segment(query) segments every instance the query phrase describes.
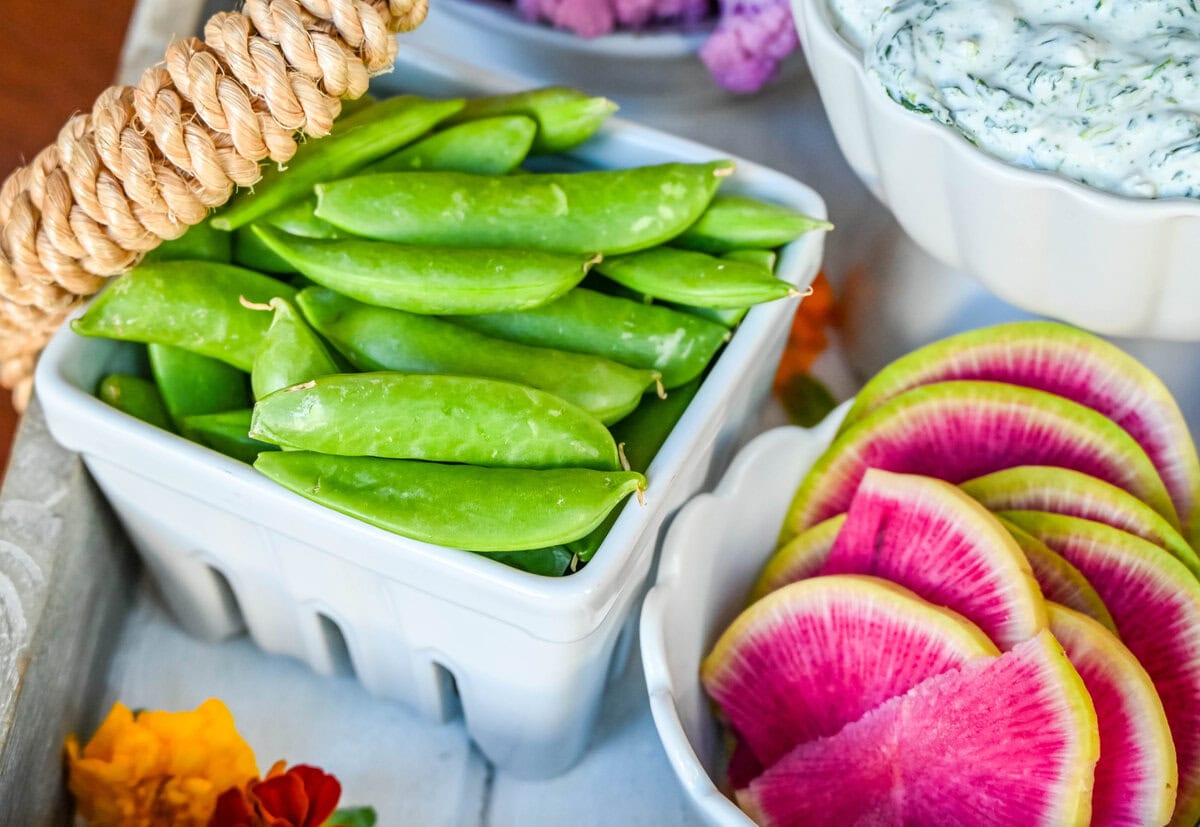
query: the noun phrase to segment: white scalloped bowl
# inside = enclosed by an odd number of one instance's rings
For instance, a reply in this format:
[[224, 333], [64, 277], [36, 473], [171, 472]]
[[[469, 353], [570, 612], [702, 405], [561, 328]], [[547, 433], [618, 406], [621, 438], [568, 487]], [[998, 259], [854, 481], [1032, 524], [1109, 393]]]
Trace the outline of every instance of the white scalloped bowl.
[[1137, 199], [1110, 194], [1051, 173], [1015, 167], [982, 152], [953, 130], [896, 105], [864, 69], [861, 53], [837, 33], [826, 0], [791, 0], [803, 50], [843, 154], [864, 183], [888, 207], [915, 242], [948, 265], [976, 277], [998, 297], [1025, 310], [1055, 317], [1104, 334], [1193, 341], [1200, 340], [1200, 203], [1191, 199]]
[[714, 827], [754, 827], [753, 822], [718, 788], [727, 759], [721, 731], [699, 680], [701, 662], [720, 634], [745, 607], [746, 598], [761, 569], [775, 549], [779, 531], [796, 488], [808, 470], [830, 444], [850, 405], [847, 401], [815, 428], [781, 427], [761, 433], [738, 454], [713, 493], [697, 495], [677, 513], [664, 540], [656, 581], [643, 603], [640, 626], [640, 645], [653, 720], [670, 762], [700, 823]]

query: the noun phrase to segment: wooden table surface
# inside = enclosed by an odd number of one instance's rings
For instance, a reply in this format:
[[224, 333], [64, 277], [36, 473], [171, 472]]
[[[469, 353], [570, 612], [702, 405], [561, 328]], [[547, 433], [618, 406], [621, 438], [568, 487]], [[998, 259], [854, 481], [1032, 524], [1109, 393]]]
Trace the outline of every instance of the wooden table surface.
[[[41, 0], [3, 0], [0, 4], [0, 180], [51, 142], [70, 114], [89, 108], [96, 95], [111, 83], [116, 71], [135, 0], [109, 0], [99, 3], [83, 0], [61, 0], [50, 5]], [[0, 390], [0, 480], [8, 461], [16, 418], [7, 391]]]

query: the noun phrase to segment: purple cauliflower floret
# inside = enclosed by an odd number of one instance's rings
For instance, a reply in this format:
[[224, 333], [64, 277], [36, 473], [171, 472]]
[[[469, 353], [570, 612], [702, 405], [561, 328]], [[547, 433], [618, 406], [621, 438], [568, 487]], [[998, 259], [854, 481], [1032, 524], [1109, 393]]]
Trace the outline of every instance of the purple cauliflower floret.
[[612, 0], [517, 0], [517, 7], [520, 14], [530, 21], [545, 20], [557, 28], [570, 31], [581, 37], [592, 38], [611, 33], [615, 27], [616, 15]]
[[[776, 74], [779, 63], [797, 48], [798, 42], [788, 0], [720, 0], [720, 18], [714, 33], [699, 52], [717, 82], [733, 92], [750, 93], [757, 91]], [[653, 23], [669, 21], [685, 28], [696, 24], [710, 14], [710, 0], [515, 0], [518, 11], [528, 21], [542, 21], [585, 38], [593, 38], [611, 33], [615, 28], [640, 29]]]
[[788, 0], [722, 0], [721, 18], [714, 33], [700, 50], [700, 56], [717, 82], [733, 92], [750, 93], [758, 91], [776, 72], [781, 61], [796, 49], [798, 40]]
[[586, 38], [598, 37], [610, 33], [618, 26], [627, 29], [639, 29], [660, 21], [671, 21], [687, 26], [702, 20], [709, 12], [709, 0], [516, 0], [517, 11], [526, 19], [532, 21], [545, 21], [556, 27]]

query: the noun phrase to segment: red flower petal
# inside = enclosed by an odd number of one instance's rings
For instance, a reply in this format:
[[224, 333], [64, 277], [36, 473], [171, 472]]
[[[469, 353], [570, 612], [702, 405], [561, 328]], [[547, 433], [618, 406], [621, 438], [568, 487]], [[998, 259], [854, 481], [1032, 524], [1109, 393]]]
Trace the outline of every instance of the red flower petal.
[[212, 816], [209, 823], [209, 827], [256, 827], [259, 821], [244, 789], [235, 787], [225, 791], [219, 796]]
[[309, 810], [307, 818], [299, 827], [321, 827], [332, 814], [336, 808], [341, 796], [341, 787], [339, 781], [332, 775], [324, 772], [318, 768], [306, 765], [297, 765], [290, 770], [302, 779], [309, 803]]
[[303, 827], [308, 824], [309, 802], [302, 778], [290, 771], [252, 785], [251, 793], [257, 801], [262, 816], [274, 827], [279, 823], [277, 827]]

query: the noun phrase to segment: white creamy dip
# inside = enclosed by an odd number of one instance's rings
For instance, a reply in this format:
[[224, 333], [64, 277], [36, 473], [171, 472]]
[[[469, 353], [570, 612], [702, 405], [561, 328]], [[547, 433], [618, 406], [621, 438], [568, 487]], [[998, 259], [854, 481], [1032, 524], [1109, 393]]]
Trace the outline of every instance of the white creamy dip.
[[881, 81], [888, 94], [901, 105], [951, 126], [980, 148], [1009, 163], [1053, 172], [1114, 193], [1139, 197], [1200, 197], [1200, 0], [898, 0], [889, 5], [879, 0], [828, 0], [841, 33], [863, 51], [867, 72]]

